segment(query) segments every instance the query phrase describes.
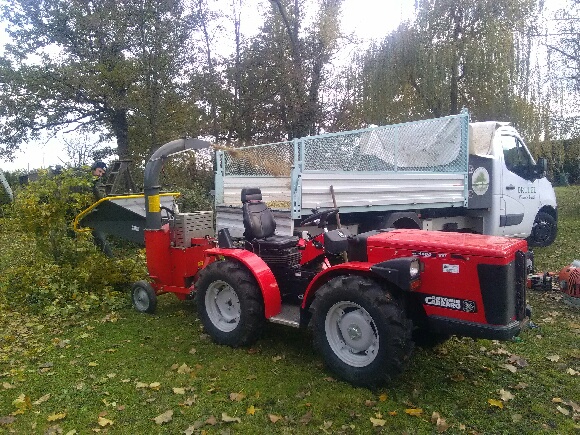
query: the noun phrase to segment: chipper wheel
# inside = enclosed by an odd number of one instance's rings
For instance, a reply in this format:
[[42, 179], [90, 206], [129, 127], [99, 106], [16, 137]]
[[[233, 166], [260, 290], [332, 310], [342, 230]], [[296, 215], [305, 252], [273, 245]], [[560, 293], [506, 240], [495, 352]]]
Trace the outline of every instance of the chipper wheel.
[[132, 302], [135, 309], [140, 312], [145, 313], [152, 313], [155, 311], [157, 304], [157, 297], [156, 293], [151, 284], [145, 281], [139, 281], [134, 283], [132, 287]]
[[413, 344], [411, 337], [412, 327], [403, 310], [391, 294], [371, 279], [355, 276], [333, 278], [317, 292], [313, 307], [313, 334], [315, 347], [320, 350], [327, 366], [341, 378], [355, 385], [371, 387], [386, 383], [401, 373], [412, 352]]
[[216, 343], [236, 347], [249, 345], [256, 341], [262, 331], [265, 320], [262, 294], [252, 274], [242, 264], [229, 260], [213, 262], [202, 270], [196, 285], [196, 292], [195, 296], [198, 314], [206, 331]]

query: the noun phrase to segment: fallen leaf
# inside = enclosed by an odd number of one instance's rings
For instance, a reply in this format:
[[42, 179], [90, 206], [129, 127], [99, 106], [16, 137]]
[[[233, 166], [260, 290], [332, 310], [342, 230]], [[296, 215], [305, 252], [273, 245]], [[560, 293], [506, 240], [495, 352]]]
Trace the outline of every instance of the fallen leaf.
[[192, 355], [196, 353], [197, 352], [195, 348], [191, 348], [189, 351], [189, 354], [193, 354]]
[[502, 401], [494, 399], [488, 399], [488, 403], [492, 406], [498, 407], [498, 408], [502, 409], [503, 407], [504, 406]]
[[336, 382], [336, 379], [335, 379], [331, 377], [325, 377], [324, 380], [328, 382]]
[[90, 362], [89, 361], [88, 366], [93, 367], [99, 366], [98, 365], [98, 363], [96, 362]]
[[517, 368], [514, 366], [510, 364], [499, 364], [499, 367], [503, 368], [513, 373], [515, 373], [517, 372]]
[[102, 417], [98, 417], [98, 421], [97, 422], [99, 426], [104, 427], [108, 426], [112, 426], [114, 422], [112, 420]]
[[387, 413], [391, 416], [395, 416], [397, 415], [397, 411], [391, 411]]
[[32, 406], [30, 398], [24, 394], [20, 394], [12, 403], [17, 409], [17, 413], [19, 414], [23, 414], [26, 410], [31, 408]]
[[142, 388], [147, 388], [148, 386], [148, 384], [142, 382], [138, 382], [137, 381], [136, 386], [137, 389]]
[[517, 384], [512, 388], [514, 388], [520, 390], [522, 390], [528, 387], [528, 384], [521, 382]]
[[233, 392], [234, 393], [230, 393], [229, 398], [232, 401], [236, 401], [238, 402], [242, 400], [246, 397], [245, 394], [241, 393], [237, 393]]
[[303, 425], [308, 425], [312, 419], [312, 411], [309, 410], [309, 411], [300, 418], [299, 422]]
[[3, 389], [12, 389], [16, 387], [7, 382], [5, 382], [3, 383], [2, 384]]
[[274, 356], [273, 358], [272, 356], [272, 361], [275, 362], [282, 360], [285, 357], [281, 356]]
[[247, 408], [246, 413], [248, 415], [255, 415], [256, 409], [253, 404], [252, 406], [251, 404], [251, 406]]
[[436, 423], [439, 418], [440, 418], [440, 414], [437, 412], [433, 412], [431, 417], [431, 421], [432, 423]]
[[386, 420], [383, 419], [379, 419], [371, 417], [370, 420], [373, 425], [373, 427], [381, 427], [385, 425], [386, 424]]
[[566, 371], [566, 373], [571, 375], [573, 376], [580, 375], [580, 371], [577, 371], [571, 368], [568, 368]]
[[149, 388], [150, 388], [157, 391], [160, 389], [161, 384], [158, 382], [154, 382], [149, 384]]
[[175, 387], [171, 390], [173, 390], [174, 394], [183, 395], [185, 394], [185, 388]]
[[0, 426], [4, 425], [8, 425], [16, 421], [16, 417], [12, 416], [3, 416], [5, 417], [0, 417]]
[[499, 391], [500, 397], [502, 401], [506, 402], [510, 400], [514, 399], [515, 396], [508, 391], [503, 389], [500, 389]]
[[405, 409], [405, 413], [409, 415], [416, 416], [420, 416], [422, 413], [423, 412], [421, 408], [411, 408], [409, 409]]
[[547, 357], [545, 357], [549, 360], [553, 362], [558, 362], [560, 360], [560, 356], [558, 355], [552, 355]]
[[513, 414], [512, 417], [512, 422], [517, 423], [521, 421], [523, 417], [522, 416], [521, 414]]
[[268, 416], [271, 422], [274, 423], [275, 423], [282, 419], [282, 417], [277, 415], [271, 414], [268, 415]]
[[381, 402], [385, 402], [387, 399], [387, 395], [388, 394], [384, 393], [379, 396], [379, 401]]
[[364, 404], [366, 405], [364, 406], [371, 407], [375, 406], [377, 402], [375, 401], [370, 400], [366, 400]]
[[161, 414], [153, 419], [154, 420], [156, 424], [161, 425], [164, 423], [168, 423], [168, 422], [172, 421], [173, 411], [174, 410], [167, 410], [167, 411]]
[[554, 397], [552, 400], [553, 403], [562, 403], [564, 402], [563, 399], [562, 399], [558, 397]]
[[192, 396], [194, 397], [189, 397], [182, 403], [179, 405], [186, 406], [192, 406], [195, 402], [198, 396], [196, 395]]
[[64, 413], [57, 413], [50, 415], [47, 417], [47, 421], [51, 422], [56, 421], [58, 421], [63, 419], [66, 417], [66, 413], [62, 412]]
[[449, 427], [449, 424], [442, 418], [438, 418], [436, 422], [436, 427], [438, 432], [441, 433], [445, 432]]
[[35, 405], [39, 405], [47, 401], [51, 396], [50, 394], [46, 394], [35, 401], [32, 403]]
[[177, 369], [177, 373], [182, 374], [189, 374], [192, 370], [188, 365], [184, 363]]
[[324, 431], [329, 430], [333, 423], [332, 421], [324, 421], [322, 426], [319, 428], [322, 429]]
[[456, 373], [452, 375], [450, 377], [452, 380], [457, 382], [464, 381], [465, 379], [464, 375], [460, 373]]
[[558, 411], [564, 415], [568, 416], [570, 415], [570, 411], [558, 405], [556, 408]]
[[238, 422], [236, 423], [241, 423], [241, 419], [237, 417], [231, 417], [226, 414], [227, 413], [222, 413], [221, 417], [223, 422], [227, 423]]

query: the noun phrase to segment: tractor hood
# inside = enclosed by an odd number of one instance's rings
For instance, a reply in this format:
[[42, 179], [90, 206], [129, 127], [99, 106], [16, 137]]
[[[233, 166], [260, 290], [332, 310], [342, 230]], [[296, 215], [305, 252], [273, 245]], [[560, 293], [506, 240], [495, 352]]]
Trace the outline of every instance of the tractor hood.
[[419, 256], [434, 253], [443, 253], [467, 256], [475, 256], [505, 258], [519, 250], [524, 252], [528, 250], [526, 241], [521, 239], [463, 233], [402, 229], [398, 230], [379, 231], [366, 239], [367, 248], [370, 256], [373, 248], [385, 248], [409, 250]]

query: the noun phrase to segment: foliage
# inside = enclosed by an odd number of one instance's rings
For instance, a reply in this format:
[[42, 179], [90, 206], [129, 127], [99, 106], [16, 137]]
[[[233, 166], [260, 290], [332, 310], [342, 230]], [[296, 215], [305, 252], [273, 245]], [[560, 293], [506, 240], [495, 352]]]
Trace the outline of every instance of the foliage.
[[537, 140], [540, 130], [540, 101], [534, 100], [530, 92], [530, 73], [522, 70], [531, 57], [529, 46], [516, 35], [526, 34], [534, 22], [534, 0], [475, 1], [427, 0], [418, 2], [417, 18], [414, 23], [403, 23], [378, 45], [373, 47], [359, 60], [357, 110], [367, 123], [384, 124], [459, 113], [462, 107], [468, 107], [474, 121], [499, 120], [511, 120], [530, 140]]
[[144, 274], [144, 261], [141, 255], [135, 253], [125, 258], [108, 259], [93, 245], [90, 233], [76, 235], [72, 230], [72, 221], [77, 214], [93, 202], [92, 183], [89, 169], [85, 168], [81, 173], [76, 169], [68, 169], [57, 175], [45, 173], [40, 175], [38, 181], [31, 182], [19, 191], [9, 217], [3, 218], [0, 235], [0, 299], [10, 307], [17, 307], [50, 313], [54, 311], [63, 312], [88, 309], [101, 306], [119, 306], [119, 297], [115, 293], [125, 290], [128, 285]]
[[[6, 46], [6, 54], [0, 59], [1, 81], [0, 103], [2, 107], [0, 133], [4, 145], [0, 152], [10, 154], [24, 141], [37, 138], [42, 130], [57, 131], [67, 128], [106, 132], [117, 140], [118, 155], [125, 157], [129, 155], [129, 143], [148, 152], [166, 137], [172, 137], [183, 133], [182, 112], [171, 106], [177, 91], [177, 82], [184, 60], [182, 46], [188, 34], [188, 18], [180, 1], [157, 0], [143, 3], [130, 0], [101, 0], [89, 2], [82, 0], [45, 0], [39, 1], [18, 0], [3, 3], [3, 16], [8, 25], [7, 32], [14, 42]], [[139, 133], [134, 140], [128, 135], [134, 126]], [[173, 121], [175, 113], [179, 118], [177, 132]], [[56, 50], [59, 55], [51, 55]]]

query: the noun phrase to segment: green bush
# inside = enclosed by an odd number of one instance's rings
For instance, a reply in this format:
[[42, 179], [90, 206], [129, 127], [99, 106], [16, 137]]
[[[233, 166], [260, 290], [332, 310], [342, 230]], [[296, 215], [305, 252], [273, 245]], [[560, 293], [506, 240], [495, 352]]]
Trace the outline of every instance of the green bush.
[[69, 169], [57, 175], [41, 174], [38, 181], [32, 182], [20, 190], [9, 216], [2, 218], [0, 229], [0, 302], [14, 309], [26, 309], [48, 313], [61, 312], [86, 311], [98, 307], [116, 307], [127, 302], [128, 298], [120, 293], [130, 287], [131, 283], [146, 276], [144, 253], [137, 249], [125, 252], [123, 258], [107, 258], [93, 245], [91, 233], [75, 234], [71, 227], [76, 214], [92, 203], [92, 181], [88, 170], [81, 172]]

